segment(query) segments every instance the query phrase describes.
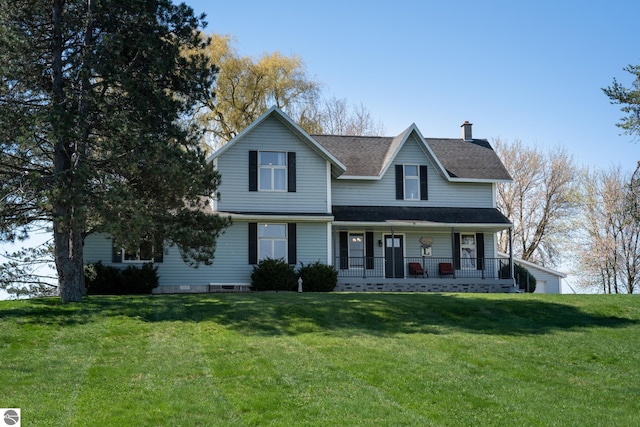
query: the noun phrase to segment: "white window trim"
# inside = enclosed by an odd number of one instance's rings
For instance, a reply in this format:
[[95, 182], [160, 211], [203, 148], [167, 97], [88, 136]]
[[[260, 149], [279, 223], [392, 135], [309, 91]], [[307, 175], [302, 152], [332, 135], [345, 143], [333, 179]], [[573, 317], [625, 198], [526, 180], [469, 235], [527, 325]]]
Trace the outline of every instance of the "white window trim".
[[[348, 256], [350, 261], [349, 264], [349, 268], [354, 267], [360, 269], [364, 266], [364, 259], [363, 259], [366, 255], [366, 232], [348, 232]], [[362, 256], [357, 256], [352, 254], [351, 240], [353, 236], [360, 236], [362, 239]]]
[[[462, 269], [471, 270], [476, 269], [477, 255], [477, 241], [475, 233], [460, 233], [460, 268]], [[464, 250], [472, 247], [475, 256], [470, 259], [463, 256]], [[465, 236], [471, 236], [473, 239], [473, 245], [463, 243]]]
[[[156, 263], [155, 258], [153, 255], [153, 251], [152, 249], [152, 254], [150, 259], [127, 259], [126, 256], [126, 252], [124, 248], [122, 248], [121, 251], [121, 263], [137, 264], [152, 263]], [[140, 250], [138, 250], [139, 251], [137, 253], [139, 257]]]
[[[258, 151], [258, 190], [264, 192], [288, 192], [288, 165], [287, 152], [279, 151]], [[261, 153], [276, 153], [284, 155], [284, 165], [271, 165], [273, 164], [265, 165], [261, 164]], [[275, 170], [285, 170], [284, 181], [284, 189], [275, 189]], [[262, 170], [270, 170], [270, 177], [271, 179], [270, 188], [262, 188]]]
[[[278, 258], [283, 260], [288, 263], [288, 227], [286, 223], [257, 223], [258, 231], [257, 235], [258, 255], [258, 262], [268, 258], [276, 259], [273, 257], [274, 253], [274, 246], [276, 241], [283, 241], [285, 245], [284, 257]], [[260, 237], [260, 230], [262, 226], [284, 226], [284, 238], [278, 237]], [[260, 255], [261, 241], [271, 241], [271, 256], [263, 258]]]
[[[404, 192], [403, 196], [404, 200], [411, 201], [418, 201], [421, 199], [420, 194], [421, 196], [420, 179], [420, 165], [414, 164], [403, 164], [403, 192]], [[417, 183], [417, 192], [416, 197], [412, 198], [407, 198], [407, 180], [415, 180]], [[408, 177], [406, 171], [407, 166], [414, 167], [416, 168], [417, 175]]]

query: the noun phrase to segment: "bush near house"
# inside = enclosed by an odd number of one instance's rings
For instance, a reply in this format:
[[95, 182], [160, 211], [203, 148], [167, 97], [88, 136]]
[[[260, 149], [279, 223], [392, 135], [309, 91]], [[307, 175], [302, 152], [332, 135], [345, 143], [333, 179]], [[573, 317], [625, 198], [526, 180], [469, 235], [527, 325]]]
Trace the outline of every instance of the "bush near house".
[[276, 259], [268, 258], [262, 260], [254, 266], [251, 275], [251, 289], [255, 291], [292, 291], [297, 289], [297, 276], [294, 267], [286, 262], [282, 259]]
[[301, 262], [301, 266], [297, 273], [303, 281], [302, 285], [305, 292], [331, 292], [336, 287], [337, 283], [338, 271], [332, 266], [327, 265], [317, 261], [315, 263], [307, 265]]
[[297, 291], [298, 279], [302, 277], [303, 283], [303, 290], [306, 292], [331, 292], [336, 287], [338, 273], [335, 268], [317, 261], [311, 264], [307, 265], [301, 262], [299, 270], [296, 272], [293, 266], [287, 263], [282, 259], [274, 259], [268, 258], [259, 262], [253, 269], [251, 276], [251, 289], [255, 291]]
[[100, 262], [85, 265], [85, 284], [88, 295], [121, 295], [150, 294], [154, 288], [158, 287], [158, 281], [157, 268], [151, 263], [146, 263], [139, 267], [131, 265], [123, 269], [110, 266], [105, 266]]

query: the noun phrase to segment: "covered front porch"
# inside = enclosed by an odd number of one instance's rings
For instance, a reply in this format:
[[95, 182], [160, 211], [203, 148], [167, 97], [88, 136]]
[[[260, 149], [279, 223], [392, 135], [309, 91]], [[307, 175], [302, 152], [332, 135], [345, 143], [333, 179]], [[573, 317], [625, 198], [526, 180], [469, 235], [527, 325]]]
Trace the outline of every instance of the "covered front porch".
[[[338, 270], [338, 284], [335, 291], [418, 292], [476, 292], [481, 293], [504, 292], [516, 292], [514, 281], [511, 277], [509, 260], [496, 258], [468, 258], [462, 261], [467, 265], [456, 265], [454, 258], [426, 257], [402, 257], [392, 261], [397, 266], [396, 271], [388, 267], [389, 261], [386, 257], [380, 257], [353, 259], [336, 259], [336, 265], [349, 263], [350, 267]], [[371, 268], [366, 268], [368, 263]]]
[[496, 232], [506, 229], [510, 231], [511, 223], [495, 209], [390, 208], [334, 207], [335, 220], [333, 224], [333, 263], [338, 271], [337, 291], [472, 292], [516, 292], [512, 259], [498, 258]]

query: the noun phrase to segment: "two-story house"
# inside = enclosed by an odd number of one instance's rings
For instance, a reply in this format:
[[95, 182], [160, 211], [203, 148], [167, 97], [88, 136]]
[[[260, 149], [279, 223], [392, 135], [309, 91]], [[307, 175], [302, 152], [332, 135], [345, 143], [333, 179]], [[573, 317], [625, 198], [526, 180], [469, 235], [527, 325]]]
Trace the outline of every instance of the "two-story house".
[[[511, 229], [511, 223], [496, 209], [496, 183], [511, 181], [510, 176], [487, 141], [472, 138], [471, 123], [463, 122], [461, 138], [445, 139], [424, 138], [416, 126], [412, 125], [396, 137], [309, 135], [277, 108], [272, 108], [211, 156], [210, 160], [221, 174], [220, 199], [211, 201], [212, 211], [232, 218], [233, 223], [219, 239], [213, 264], [192, 269], [183, 262], [176, 248], [168, 247], [158, 265], [159, 285], [156, 292], [204, 292], [223, 289], [247, 289], [254, 266], [263, 258], [282, 258], [291, 264], [320, 262], [333, 265], [339, 270], [338, 290], [367, 290], [504, 292], [513, 290], [509, 260], [497, 256], [496, 232]], [[113, 250], [110, 236], [97, 234], [87, 237], [85, 244], [85, 260], [115, 265], [131, 262], [149, 262], [143, 257], [126, 257], [122, 250]]]

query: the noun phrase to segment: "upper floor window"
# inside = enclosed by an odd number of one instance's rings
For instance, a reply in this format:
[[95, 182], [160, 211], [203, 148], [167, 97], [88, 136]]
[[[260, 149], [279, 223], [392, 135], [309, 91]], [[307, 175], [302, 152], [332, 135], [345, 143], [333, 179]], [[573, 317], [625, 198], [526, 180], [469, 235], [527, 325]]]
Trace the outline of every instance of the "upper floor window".
[[423, 165], [396, 165], [396, 200], [428, 200], [427, 175], [427, 166]]
[[259, 152], [259, 190], [287, 191], [287, 175], [286, 152]]
[[249, 191], [279, 191], [296, 192], [296, 152], [254, 151], [249, 151]]
[[414, 165], [404, 165], [404, 200], [420, 200], [420, 186], [419, 173], [418, 166]]

